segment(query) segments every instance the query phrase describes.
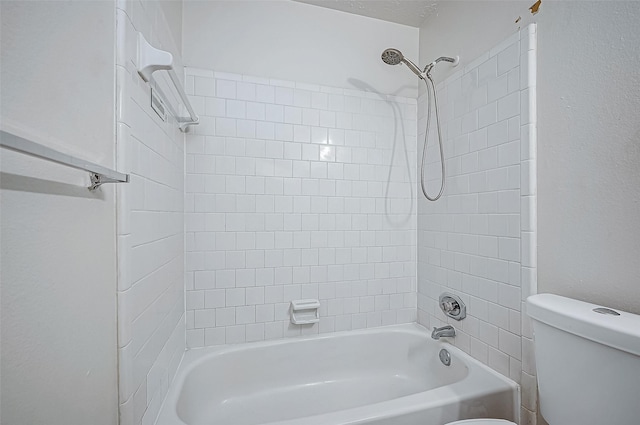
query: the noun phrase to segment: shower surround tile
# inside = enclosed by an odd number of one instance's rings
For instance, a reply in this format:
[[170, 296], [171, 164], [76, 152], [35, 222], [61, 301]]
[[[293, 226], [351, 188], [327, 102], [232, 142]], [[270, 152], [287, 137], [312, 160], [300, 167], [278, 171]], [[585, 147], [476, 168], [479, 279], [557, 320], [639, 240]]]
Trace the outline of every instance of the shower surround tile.
[[[421, 197], [418, 206], [418, 322], [428, 327], [450, 324], [457, 328], [457, 336], [451, 342], [490, 367], [522, 384], [522, 419], [532, 423], [531, 418], [535, 418], [536, 392], [531, 325], [523, 306], [526, 297], [537, 292], [536, 273], [536, 79], [536, 26], [530, 24], [437, 86], [440, 107], [446, 169], [447, 188], [439, 201], [431, 203]], [[441, 186], [438, 144], [432, 127], [427, 154], [427, 187], [430, 194], [436, 194]], [[460, 296], [467, 305], [467, 318], [461, 322], [445, 317], [438, 305], [438, 298], [441, 292], [451, 292]], [[421, 157], [427, 113], [426, 93], [418, 99], [418, 161]]]
[[[193, 347], [253, 341], [416, 321], [416, 193], [415, 189], [416, 101], [412, 99], [285, 81], [187, 68], [186, 86], [193, 105], [205, 105], [201, 121], [186, 138], [186, 230], [187, 346]], [[289, 302], [303, 297], [320, 299], [320, 323], [313, 325], [290, 325]]]
[[[172, 116], [164, 123], [150, 107], [150, 85], [141, 80], [136, 71], [137, 52], [136, 47], [137, 31], [142, 31], [153, 45], [173, 52], [175, 60], [180, 61], [177, 49], [159, 3], [154, 1], [139, 2], [120, 0], [116, 5], [117, 49], [116, 77], [117, 95], [117, 162], [119, 170], [130, 174], [130, 184], [117, 186], [118, 330], [120, 425], [153, 424], [185, 350], [184, 276], [184, 137]], [[154, 74], [165, 93], [172, 93], [163, 76]], [[167, 99], [176, 107], [175, 99]]]

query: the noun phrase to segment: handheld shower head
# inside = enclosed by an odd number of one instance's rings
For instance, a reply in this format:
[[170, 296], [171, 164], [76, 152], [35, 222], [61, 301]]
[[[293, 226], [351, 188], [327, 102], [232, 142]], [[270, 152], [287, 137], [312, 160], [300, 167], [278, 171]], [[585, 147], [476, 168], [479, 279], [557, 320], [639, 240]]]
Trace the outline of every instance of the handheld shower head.
[[402, 53], [398, 49], [389, 48], [382, 52], [381, 58], [386, 64], [391, 65], [396, 65], [402, 62], [415, 74], [421, 79], [424, 79], [424, 77], [418, 66], [408, 59], [404, 57]]
[[[390, 48], [383, 51], [381, 57], [382, 61], [389, 65], [396, 65], [403, 62], [411, 71], [424, 81], [427, 89], [428, 97], [428, 106], [427, 119], [424, 140], [424, 147], [422, 155], [421, 168], [421, 186], [424, 196], [430, 201], [435, 201], [439, 199], [443, 193], [445, 188], [445, 165], [444, 154], [437, 99], [436, 88], [435, 84], [431, 75], [431, 71], [438, 62], [444, 61], [452, 63], [453, 66], [457, 66], [459, 62], [459, 57], [440, 57], [425, 67], [423, 72], [411, 61], [405, 58], [401, 52], [396, 49]], [[437, 131], [440, 155], [441, 173], [441, 184], [439, 194], [431, 198], [427, 192], [425, 180], [425, 161], [427, 149], [431, 117], [431, 93], [433, 93], [433, 103], [435, 107], [435, 114], [437, 126]]]
[[381, 58], [386, 64], [391, 65], [396, 65], [400, 63], [404, 58], [403, 54], [397, 49], [389, 48], [382, 52]]

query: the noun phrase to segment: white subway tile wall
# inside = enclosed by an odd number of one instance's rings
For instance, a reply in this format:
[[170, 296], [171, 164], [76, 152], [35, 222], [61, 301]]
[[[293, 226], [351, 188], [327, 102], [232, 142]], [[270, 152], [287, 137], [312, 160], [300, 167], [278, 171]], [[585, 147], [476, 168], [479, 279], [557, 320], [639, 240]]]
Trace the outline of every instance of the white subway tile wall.
[[[118, 321], [120, 425], [153, 424], [185, 349], [184, 286], [184, 138], [173, 118], [163, 122], [150, 107], [150, 87], [138, 76], [136, 69], [137, 53], [136, 49], [137, 31], [142, 31], [154, 46], [172, 51], [179, 62], [179, 56], [158, 1], [119, 1], [116, 8], [117, 26], [117, 163], [120, 171], [131, 173], [131, 183], [117, 186], [118, 284]], [[166, 85], [165, 93], [170, 93], [170, 87]], [[156, 76], [162, 84], [163, 76]]]
[[[415, 188], [416, 100], [377, 94], [371, 91], [341, 89], [191, 68], [187, 68], [186, 90], [202, 121], [186, 138], [186, 319], [188, 348], [246, 342], [416, 321], [416, 193]], [[289, 301], [307, 298], [320, 299], [320, 323], [313, 325], [292, 325], [289, 321]]]
[[[536, 275], [536, 144], [535, 73], [536, 26], [531, 25], [513, 35], [464, 69], [457, 72], [438, 86], [445, 153], [447, 189], [439, 201], [432, 203], [421, 197], [418, 206], [418, 322], [428, 327], [450, 323], [457, 329], [457, 335], [451, 342], [484, 363], [521, 384], [523, 392], [521, 414], [522, 423], [534, 424], [536, 405], [535, 367], [530, 322], [523, 309], [526, 297], [537, 292]], [[431, 195], [437, 194], [440, 186], [439, 152], [433, 123], [427, 153], [427, 187]], [[458, 294], [468, 306], [468, 317], [460, 322], [447, 318], [438, 307], [438, 296], [444, 291]], [[427, 94], [418, 98], [418, 161], [421, 155], [427, 114]]]

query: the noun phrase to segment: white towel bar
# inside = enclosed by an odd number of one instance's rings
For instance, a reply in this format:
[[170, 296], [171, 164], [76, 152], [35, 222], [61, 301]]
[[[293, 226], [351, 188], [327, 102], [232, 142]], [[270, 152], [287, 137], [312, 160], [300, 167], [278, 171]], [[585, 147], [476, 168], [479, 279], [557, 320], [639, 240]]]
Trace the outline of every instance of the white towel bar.
[[58, 151], [34, 142], [4, 131], [0, 131], [0, 145], [1, 147], [59, 164], [91, 173], [91, 185], [88, 190], [94, 190], [104, 183], [129, 183], [129, 175], [112, 170], [99, 165]]
[[138, 32], [138, 73], [144, 81], [149, 82], [152, 80], [152, 75], [155, 71], [162, 70], [168, 71], [169, 76], [189, 114], [189, 117], [180, 117], [176, 115], [176, 120], [179, 122], [180, 130], [184, 132], [191, 125], [198, 125], [199, 119], [190, 103], [179, 79], [175, 72], [173, 65], [173, 57], [171, 53], [154, 47], [148, 43], [143, 34]]

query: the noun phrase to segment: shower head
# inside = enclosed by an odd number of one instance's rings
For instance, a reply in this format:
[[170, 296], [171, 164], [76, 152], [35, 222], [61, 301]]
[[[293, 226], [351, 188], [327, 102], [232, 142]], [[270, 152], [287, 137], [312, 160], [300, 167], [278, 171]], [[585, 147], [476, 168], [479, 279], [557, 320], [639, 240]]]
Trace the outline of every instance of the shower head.
[[387, 49], [382, 52], [381, 59], [387, 64], [392, 65], [396, 65], [400, 63], [404, 58], [402, 54], [399, 50], [391, 48]]
[[423, 73], [420, 70], [413, 62], [403, 56], [403, 54], [398, 49], [389, 48], [382, 52], [381, 58], [386, 64], [391, 65], [396, 65], [400, 63], [404, 63], [410, 70], [420, 78], [424, 79]]

